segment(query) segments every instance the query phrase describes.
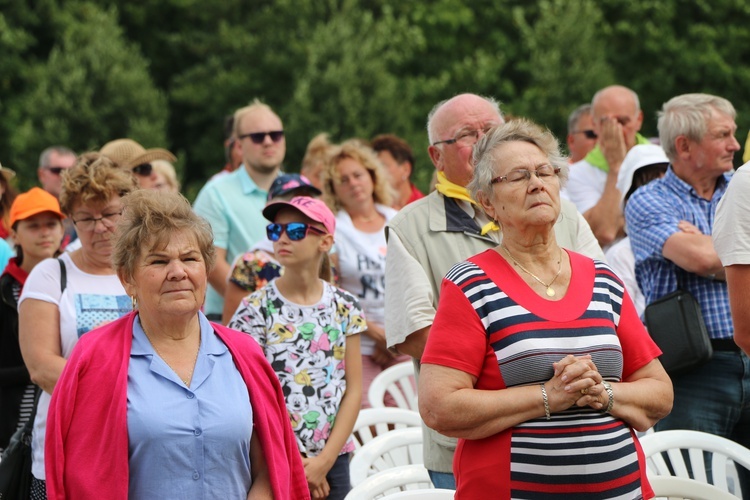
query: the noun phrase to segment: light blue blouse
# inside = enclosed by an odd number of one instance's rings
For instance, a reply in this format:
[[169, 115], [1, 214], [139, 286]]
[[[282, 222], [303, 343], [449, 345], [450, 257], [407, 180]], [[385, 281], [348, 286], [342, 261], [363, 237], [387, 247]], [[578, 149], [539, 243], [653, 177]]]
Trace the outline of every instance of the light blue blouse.
[[190, 389], [156, 353], [142, 329], [139, 318], [134, 322], [133, 338], [128, 375], [127, 417], [129, 442], [129, 499], [206, 499], [210, 498], [245, 499], [251, 484], [250, 441], [252, 433], [252, 411], [247, 388], [226, 345], [218, 338], [204, 315], [200, 313], [201, 343]]

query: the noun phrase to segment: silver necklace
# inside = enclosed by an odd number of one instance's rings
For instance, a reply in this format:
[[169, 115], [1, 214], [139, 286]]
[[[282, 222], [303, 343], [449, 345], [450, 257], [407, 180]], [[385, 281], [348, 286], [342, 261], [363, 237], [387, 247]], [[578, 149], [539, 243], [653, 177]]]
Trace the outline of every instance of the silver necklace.
[[172, 366], [166, 359], [158, 349], [148, 333], [142, 325], [141, 326], [146, 336], [153, 348], [157, 354], [164, 362], [184, 383], [186, 387], [190, 387], [190, 382], [191, 382], [200, 348], [200, 339], [199, 341], [192, 367], [187, 378], [182, 378]]
[[549, 297], [554, 297], [556, 293], [551, 287], [561, 273], [562, 269], [562, 248], [560, 248], [559, 267], [557, 272], [549, 284], [545, 283], [538, 277], [529, 271], [514, 258], [507, 248], [503, 242], [501, 246], [508, 256], [513, 262], [516, 266], [529, 275], [535, 280], [546, 288], [546, 295]]

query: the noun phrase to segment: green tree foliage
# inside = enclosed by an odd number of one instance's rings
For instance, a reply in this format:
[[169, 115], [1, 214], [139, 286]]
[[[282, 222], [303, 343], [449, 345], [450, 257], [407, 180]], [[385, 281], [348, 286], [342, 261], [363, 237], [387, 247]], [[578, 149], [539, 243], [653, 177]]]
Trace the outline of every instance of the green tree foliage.
[[[291, 137], [309, 138], [317, 132], [326, 131], [336, 140], [357, 137], [368, 139], [382, 131], [391, 131], [406, 136], [412, 131], [415, 119], [423, 119], [424, 113], [416, 113], [413, 105], [415, 85], [410, 85], [406, 70], [408, 63], [424, 43], [420, 30], [410, 27], [404, 18], [396, 19], [388, 7], [376, 18], [371, 12], [363, 11], [350, 1], [326, 23], [321, 24], [312, 32], [306, 45], [305, 65], [297, 70], [295, 92], [281, 110], [288, 123]], [[301, 159], [306, 144], [304, 140], [291, 144], [290, 157]]]
[[287, 128], [287, 170], [297, 170], [308, 141], [319, 131], [328, 131], [335, 140], [392, 132], [408, 139], [417, 154], [417, 183], [425, 188], [433, 170], [426, 153], [425, 117], [434, 103], [465, 91], [497, 97], [508, 114], [532, 118], [564, 137], [567, 114], [607, 83], [627, 84], [641, 96], [645, 135], [656, 134], [656, 112], [669, 97], [688, 92], [710, 92], [729, 98], [739, 111], [740, 139], [744, 139], [750, 120], [743, 112], [750, 103], [748, 52], [750, 48], [750, 4], [742, 0], [498, 0], [407, 2], [392, 0], [272, 0], [201, 2], [197, 0], [79, 1], [37, 0], [32, 4], [18, 0], [0, 0], [0, 161], [15, 168], [27, 168], [31, 183], [38, 150], [52, 143], [66, 143], [80, 151], [126, 135], [151, 146], [164, 146], [177, 153], [184, 168], [183, 182], [190, 197], [223, 163], [223, 117], [258, 97], [278, 111]]
[[750, 103], [750, 91], [746, 84], [750, 75], [750, 33], [747, 28], [750, 21], [750, 4], [742, 0], [719, 0], [677, 1], [642, 0], [635, 2], [627, 0], [605, 0], [600, 3], [607, 27], [607, 57], [615, 70], [619, 82], [632, 88], [638, 92], [645, 115], [644, 129], [648, 135], [656, 135], [656, 113], [669, 98], [683, 93], [704, 92], [719, 95], [730, 100], [739, 111], [738, 122], [742, 144], [750, 122], [750, 115], [742, 112]]
[[538, 3], [538, 9], [533, 20], [528, 19], [530, 13], [519, 7], [514, 10], [514, 17], [520, 29], [520, 40], [528, 50], [528, 60], [521, 62], [525, 75], [525, 84], [521, 86], [516, 104], [509, 104], [513, 113], [530, 118], [547, 126], [562, 139], [567, 133], [567, 118], [573, 108], [591, 100], [591, 96], [599, 89], [615, 82], [614, 72], [607, 60], [606, 47], [600, 42], [603, 19], [596, 2], [587, 0], [571, 2], [564, 0], [543, 0]]
[[34, 178], [37, 156], [42, 149], [53, 144], [65, 144], [79, 151], [96, 149], [109, 140], [128, 136], [148, 146], [165, 144], [168, 113], [165, 96], [155, 88], [148, 71], [148, 64], [134, 44], [123, 39], [121, 28], [117, 25], [117, 11], [112, 8], [105, 10], [89, 2], [81, 2], [60, 11], [57, 21], [60, 28], [59, 42], [54, 45], [47, 59], [30, 66], [26, 75], [27, 87], [18, 99], [9, 104], [8, 115], [15, 125], [10, 131], [10, 146], [18, 152], [18, 161], [27, 180]]

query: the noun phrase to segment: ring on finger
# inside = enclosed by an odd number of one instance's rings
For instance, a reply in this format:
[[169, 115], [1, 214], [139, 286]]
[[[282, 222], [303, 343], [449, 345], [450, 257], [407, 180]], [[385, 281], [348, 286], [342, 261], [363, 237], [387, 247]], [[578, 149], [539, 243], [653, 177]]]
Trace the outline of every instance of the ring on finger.
[[586, 395], [588, 392], [588, 388], [585, 388], [580, 390], [581, 394]]

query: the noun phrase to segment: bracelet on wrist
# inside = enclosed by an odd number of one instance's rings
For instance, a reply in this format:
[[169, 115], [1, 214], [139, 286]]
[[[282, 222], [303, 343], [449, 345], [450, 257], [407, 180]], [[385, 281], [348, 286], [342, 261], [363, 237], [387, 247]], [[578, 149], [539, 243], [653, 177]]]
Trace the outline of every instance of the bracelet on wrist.
[[613, 408], [615, 399], [614, 392], [610, 383], [606, 381], [602, 381], [602, 385], [603, 385], [608, 395], [608, 404], [605, 410], [606, 413], [611, 413]]
[[543, 383], [541, 384], [540, 385], [541, 389], [543, 398], [544, 409], [546, 418], [546, 420], [551, 420], [551, 417], [549, 403], [547, 394], [546, 389]]

